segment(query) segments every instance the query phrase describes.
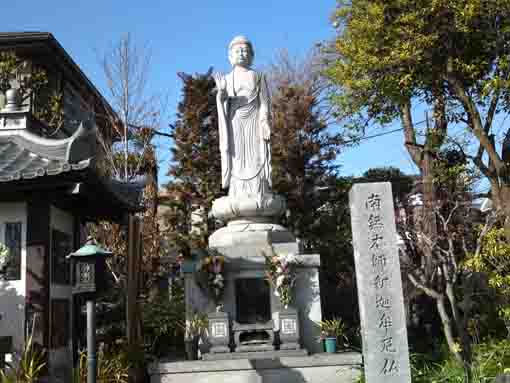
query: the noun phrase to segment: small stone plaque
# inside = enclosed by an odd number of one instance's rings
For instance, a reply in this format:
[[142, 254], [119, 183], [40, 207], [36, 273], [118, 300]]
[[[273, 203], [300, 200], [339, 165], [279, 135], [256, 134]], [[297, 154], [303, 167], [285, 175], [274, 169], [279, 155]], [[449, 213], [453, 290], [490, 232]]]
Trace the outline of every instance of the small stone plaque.
[[211, 328], [212, 332], [212, 337], [226, 337], [227, 335], [227, 331], [226, 324], [221, 322], [216, 322], [218, 323], [213, 323]]
[[296, 332], [296, 320], [292, 319], [282, 319], [282, 327], [281, 332], [284, 334], [295, 334]]

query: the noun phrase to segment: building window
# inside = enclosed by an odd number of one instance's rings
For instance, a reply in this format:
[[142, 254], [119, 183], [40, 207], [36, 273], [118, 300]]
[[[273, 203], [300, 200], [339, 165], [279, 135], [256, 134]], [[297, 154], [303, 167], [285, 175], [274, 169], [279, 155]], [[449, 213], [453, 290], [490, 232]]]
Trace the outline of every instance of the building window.
[[72, 245], [72, 240], [71, 235], [57, 230], [52, 230], [52, 234], [51, 238], [52, 244], [51, 251], [52, 249], [51, 276], [52, 283], [57, 284], [63, 284], [65, 285], [70, 284], [70, 266], [69, 261], [65, 258], [71, 253]]
[[22, 224], [19, 222], [9, 222], [5, 224], [5, 244], [9, 251], [8, 261], [4, 272], [3, 279], [8, 280], [21, 280], [21, 256], [22, 242], [21, 244], [22, 236]]
[[66, 347], [68, 344], [70, 336], [70, 301], [67, 299], [51, 299], [51, 325], [50, 332], [51, 330], [50, 345], [52, 349]]

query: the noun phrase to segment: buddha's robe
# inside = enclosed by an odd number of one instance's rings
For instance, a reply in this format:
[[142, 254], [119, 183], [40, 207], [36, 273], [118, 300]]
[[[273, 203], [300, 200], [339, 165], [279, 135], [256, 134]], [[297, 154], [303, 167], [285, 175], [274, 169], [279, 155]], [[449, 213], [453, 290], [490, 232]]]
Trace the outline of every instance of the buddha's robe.
[[229, 187], [229, 197], [261, 197], [270, 191], [271, 183], [270, 123], [270, 102], [268, 90], [264, 76], [250, 69], [241, 81], [235, 76], [234, 71], [225, 76], [227, 87], [228, 96], [223, 103], [218, 105], [219, 113], [220, 148], [222, 160], [222, 187]]

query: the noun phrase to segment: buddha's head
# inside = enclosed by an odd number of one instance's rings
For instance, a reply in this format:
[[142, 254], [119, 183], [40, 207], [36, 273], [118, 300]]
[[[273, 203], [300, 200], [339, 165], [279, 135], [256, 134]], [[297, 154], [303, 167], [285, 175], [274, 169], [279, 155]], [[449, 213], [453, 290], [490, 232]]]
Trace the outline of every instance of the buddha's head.
[[237, 36], [230, 42], [229, 47], [229, 60], [232, 66], [236, 66], [237, 65], [245, 67], [249, 67], [252, 65], [254, 57], [254, 52], [252, 43], [244, 36]]

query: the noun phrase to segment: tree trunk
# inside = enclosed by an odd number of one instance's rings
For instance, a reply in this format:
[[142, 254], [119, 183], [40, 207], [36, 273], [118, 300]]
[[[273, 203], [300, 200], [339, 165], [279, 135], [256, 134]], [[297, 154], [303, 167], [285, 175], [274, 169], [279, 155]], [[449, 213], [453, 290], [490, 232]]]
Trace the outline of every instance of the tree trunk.
[[447, 283], [446, 290], [446, 295], [447, 295], [453, 316], [457, 332], [460, 338], [462, 350], [461, 349], [460, 355], [462, 359], [462, 363], [464, 371], [465, 383], [472, 383], [472, 352], [471, 339], [466, 329], [466, 321], [463, 319], [467, 316], [465, 312], [463, 318], [461, 318], [457, 305], [457, 301], [454, 292], [452, 283]]
[[506, 241], [510, 243], [510, 185], [505, 183], [505, 184], [501, 185], [499, 189], [499, 194], [498, 198], [499, 202], [499, 206], [495, 207], [500, 209], [504, 215], [504, 219], [503, 223], [504, 225]]
[[[421, 168], [423, 187], [423, 209], [421, 213], [422, 217], [422, 226], [421, 230], [426, 237], [432, 239], [436, 238], [437, 234], [435, 211], [435, 188], [433, 182], [433, 174], [432, 165], [433, 167], [432, 153], [427, 150], [423, 150], [423, 160], [421, 164]], [[432, 272], [433, 262], [431, 245], [428, 242], [424, 241], [421, 245], [424, 255], [423, 260], [425, 264], [426, 275], [430, 275]]]
[[450, 350], [453, 354], [459, 363], [463, 363], [462, 357], [457, 350], [455, 343], [451, 326], [451, 320], [445, 306], [445, 297], [441, 296], [440, 298], [436, 298], [436, 303], [441, 320], [443, 327], [443, 331], [447, 341], [448, 346]]

